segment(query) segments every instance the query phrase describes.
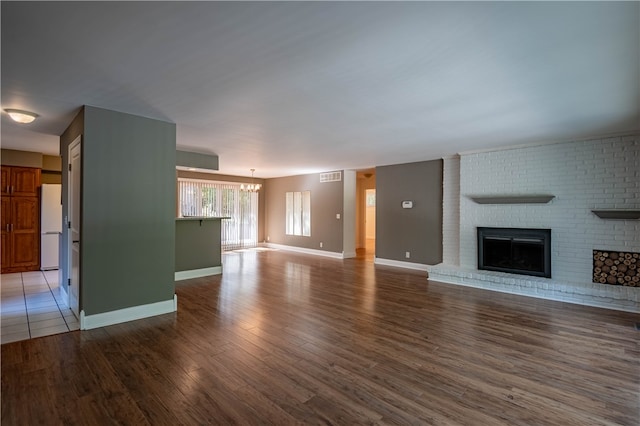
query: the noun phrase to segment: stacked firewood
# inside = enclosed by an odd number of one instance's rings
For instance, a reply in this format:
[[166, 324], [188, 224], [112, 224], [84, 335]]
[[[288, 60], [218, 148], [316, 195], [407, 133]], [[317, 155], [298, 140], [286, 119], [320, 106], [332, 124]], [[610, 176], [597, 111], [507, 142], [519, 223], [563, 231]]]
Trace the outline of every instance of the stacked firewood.
[[612, 251], [593, 250], [593, 282], [598, 283], [615, 285], [634, 286], [640, 287], [640, 253]]

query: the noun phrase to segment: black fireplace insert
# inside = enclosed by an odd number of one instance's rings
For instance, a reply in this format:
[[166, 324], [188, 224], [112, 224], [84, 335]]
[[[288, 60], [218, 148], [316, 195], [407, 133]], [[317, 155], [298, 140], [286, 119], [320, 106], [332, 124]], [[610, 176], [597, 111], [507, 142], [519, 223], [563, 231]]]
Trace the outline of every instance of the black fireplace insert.
[[551, 229], [502, 228], [477, 227], [478, 251], [478, 269], [551, 278]]

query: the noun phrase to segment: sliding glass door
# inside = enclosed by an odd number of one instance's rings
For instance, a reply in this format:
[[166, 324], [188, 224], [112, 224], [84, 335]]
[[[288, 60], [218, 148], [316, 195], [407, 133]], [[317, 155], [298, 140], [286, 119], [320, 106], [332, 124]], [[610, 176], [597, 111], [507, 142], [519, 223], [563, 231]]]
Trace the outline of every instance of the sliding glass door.
[[258, 224], [258, 193], [240, 190], [240, 183], [223, 182], [178, 178], [179, 215], [184, 217], [193, 216], [222, 217], [230, 217], [222, 221], [222, 250], [230, 250], [257, 246]]

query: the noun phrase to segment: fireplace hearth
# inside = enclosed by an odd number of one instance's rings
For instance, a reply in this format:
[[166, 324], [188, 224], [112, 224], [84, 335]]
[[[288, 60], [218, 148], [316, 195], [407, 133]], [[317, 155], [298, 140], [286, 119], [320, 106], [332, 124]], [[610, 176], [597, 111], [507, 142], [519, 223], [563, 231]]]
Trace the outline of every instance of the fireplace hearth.
[[485, 270], [551, 278], [551, 229], [501, 228], [477, 227], [478, 253], [478, 270]]

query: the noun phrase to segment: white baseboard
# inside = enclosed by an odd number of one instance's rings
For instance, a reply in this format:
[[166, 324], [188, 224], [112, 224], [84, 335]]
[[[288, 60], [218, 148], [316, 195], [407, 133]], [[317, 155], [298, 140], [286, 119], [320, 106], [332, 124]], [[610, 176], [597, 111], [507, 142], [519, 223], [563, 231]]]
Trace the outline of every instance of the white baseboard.
[[341, 259], [345, 258], [343, 253], [325, 251], [321, 250], [305, 248], [300, 247], [277, 244], [271, 243], [267, 243], [267, 247], [286, 251], [290, 251], [308, 254]]
[[222, 274], [222, 266], [211, 267], [191, 270], [181, 271], [175, 272], [175, 281], [177, 281], [208, 276], [214, 275], [218, 275]]
[[355, 258], [357, 256], [356, 252], [345, 252], [347, 253], [343, 253], [343, 259], [351, 258]]
[[81, 330], [87, 330], [121, 323], [140, 319], [173, 312], [177, 311], [177, 295], [174, 294], [174, 299], [154, 303], [126, 308], [92, 315], [85, 315], [84, 310], [80, 311], [80, 326]]
[[64, 285], [60, 285], [59, 288], [59, 292], [62, 300], [68, 308], [69, 297], [68, 294]]
[[427, 271], [428, 265], [424, 264], [415, 263], [388, 259], [380, 258], [376, 257], [374, 260], [374, 263], [379, 265], [396, 267], [415, 270], [423, 271]]

